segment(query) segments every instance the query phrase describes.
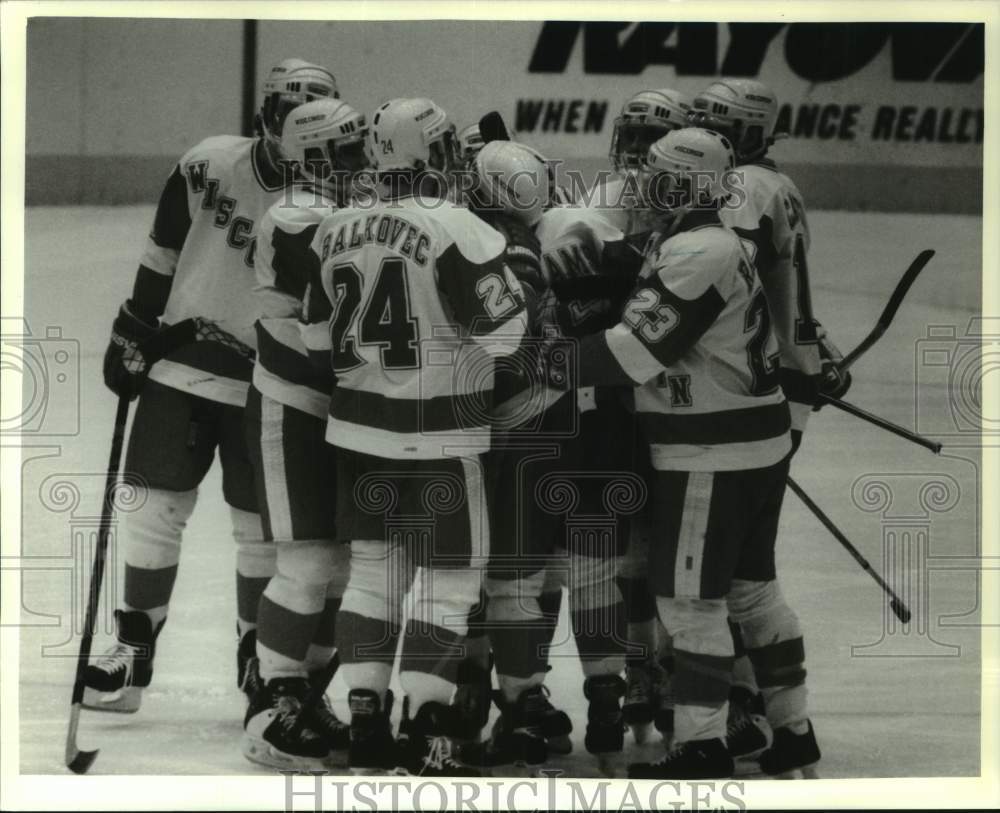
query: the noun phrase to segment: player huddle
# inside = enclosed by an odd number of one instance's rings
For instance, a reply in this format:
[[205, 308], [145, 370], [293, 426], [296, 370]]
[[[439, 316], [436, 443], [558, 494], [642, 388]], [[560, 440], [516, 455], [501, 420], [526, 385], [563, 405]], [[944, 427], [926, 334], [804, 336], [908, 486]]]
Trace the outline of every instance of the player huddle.
[[[585, 747], [609, 773], [628, 748], [626, 730], [641, 744], [655, 725], [667, 748], [661, 761], [628, 765], [634, 778], [707, 779], [755, 771], [781, 776], [811, 775], [820, 754], [808, 715], [802, 632], [776, 581], [774, 548], [789, 463], [820, 393], [843, 394], [851, 381], [834, 366], [839, 355], [812, 315], [806, 262], [809, 234], [800, 193], [767, 156], [778, 111], [773, 92], [755, 80], [717, 81], [693, 99], [673, 90], [643, 90], [627, 100], [615, 124], [610, 157], [615, 176], [585, 201], [570, 201], [546, 158], [512, 138], [494, 113], [459, 133], [443, 108], [425, 98], [392, 99], [365, 116], [343, 99], [327, 69], [291, 58], [269, 72], [255, 138], [209, 137], [181, 158], [166, 183], [132, 292], [114, 323], [103, 374], [114, 392], [138, 398], [125, 469], [147, 485], [147, 500], [125, 518], [125, 584], [116, 645], [87, 669], [87, 707], [134, 712], [152, 678], [155, 644], [166, 620], [185, 524], [217, 451], [236, 544], [238, 684], [247, 697], [243, 752], [252, 761], [289, 770], [344, 766], [360, 772], [466, 777], [536, 766], [570, 750], [573, 725], [586, 725]], [[553, 704], [544, 678], [564, 591], [584, 680], [587, 720], [573, 720]], [[142, 349], [163, 327], [197, 317], [197, 338], [150, 365]], [[348, 689], [349, 721], [338, 720], [325, 692], [338, 668]], [[403, 695], [395, 733], [391, 676], [397, 666]], [[492, 703], [501, 713], [486, 732]]]

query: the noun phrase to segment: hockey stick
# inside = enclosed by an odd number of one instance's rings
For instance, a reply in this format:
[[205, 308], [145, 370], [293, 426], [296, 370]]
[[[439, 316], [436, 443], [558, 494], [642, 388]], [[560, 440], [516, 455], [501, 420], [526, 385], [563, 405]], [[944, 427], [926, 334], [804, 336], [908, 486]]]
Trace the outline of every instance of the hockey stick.
[[119, 397], [115, 419], [112, 443], [107, 471], [97, 545], [95, 552], [85, 619], [71, 701], [71, 711], [65, 749], [65, 764], [73, 773], [82, 774], [87, 772], [98, 755], [99, 749], [84, 751], [79, 748], [76, 740], [82, 703], [85, 687], [84, 674], [89, 661], [95, 623], [103, 579], [115, 488], [117, 483], [130, 401], [127, 395]]
[[[115, 488], [118, 480], [130, 399], [126, 396], [119, 396], [115, 419], [112, 443], [106, 477], [99, 531], [90, 582], [87, 607], [71, 700], [71, 708], [65, 750], [65, 764], [73, 773], [82, 774], [87, 772], [98, 756], [100, 750], [82, 751], [76, 742], [82, 702], [85, 691], [84, 676], [90, 658], [95, 622], [104, 575]], [[142, 352], [149, 366], [181, 346], [198, 341], [213, 341], [224, 344], [249, 359], [254, 358], [254, 351], [210, 321], [196, 317], [184, 320], [159, 331], [141, 345]]]
[[890, 325], [907, 292], [923, 269], [934, 255], [936, 251], [928, 249], [920, 252], [907, 269], [896, 286], [875, 326], [859, 344], [838, 363], [838, 367], [842, 372], [848, 369], [881, 338]]
[[482, 116], [479, 121], [479, 130], [485, 144], [494, 141], [507, 141], [511, 140], [509, 131], [499, 112], [497, 111], [490, 111]]
[[937, 455], [941, 452], [942, 444], [932, 440], [881, 417], [867, 411], [853, 404], [824, 394], [819, 394], [819, 400], [874, 425], [932, 451]]
[[909, 623], [911, 616], [910, 610], [865, 558], [853, 545], [832, 521], [790, 476], [787, 479], [787, 485], [799, 498], [814, 515], [849, 553], [855, 560], [879, 585], [890, 599], [890, 607], [895, 616], [903, 623]]

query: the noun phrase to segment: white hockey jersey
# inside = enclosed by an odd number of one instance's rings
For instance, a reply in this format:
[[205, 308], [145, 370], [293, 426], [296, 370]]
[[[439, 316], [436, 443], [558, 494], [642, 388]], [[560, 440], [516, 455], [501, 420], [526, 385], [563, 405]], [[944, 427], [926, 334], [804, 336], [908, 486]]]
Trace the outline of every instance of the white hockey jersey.
[[257, 357], [253, 372], [253, 384], [259, 391], [275, 401], [321, 418], [326, 418], [333, 381], [332, 370], [323, 371], [311, 363], [299, 328], [303, 317], [303, 303], [311, 282], [318, 280], [317, 258], [311, 249], [311, 243], [322, 219], [334, 211], [333, 204], [313, 189], [295, 188], [288, 197], [271, 206], [260, 222], [255, 263], [260, 316], [256, 324]]
[[[206, 318], [250, 348], [255, 348], [254, 326], [260, 304], [253, 292], [257, 226], [268, 208], [284, 196], [282, 179], [263, 154], [263, 143], [258, 139], [219, 135], [204, 140], [181, 157], [166, 184], [141, 263], [158, 274], [172, 278], [169, 296], [161, 322], [167, 325], [195, 316]], [[252, 366], [248, 358], [217, 342], [201, 342], [181, 348], [152, 367], [150, 378], [168, 386], [223, 403], [244, 406]]]
[[790, 403], [793, 429], [804, 431], [814, 399], [815, 378], [822, 371], [817, 332], [820, 328], [812, 316], [811, 297], [807, 263], [810, 235], [802, 196], [794, 183], [768, 159], [759, 162], [738, 167], [737, 172], [742, 174], [743, 198], [734, 198], [740, 205], [721, 209], [720, 215], [723, 222], [752, 244], [753, 260], [770, 305], [774, 329], [781, 352], [781, 382]]
[[334, 445], [381, 457], [432, 458], [478, 454], [489, 449], [494, 357], [515, 351], [526, 329], [525, 301], [521, 286], [504, 262], [505, 242], [501, 235], [469, 211], [449, 202], [408, 197], [378, 204], [373, 208], [344, 208], [324, 219], [314, 237], [313, 250], [320, 259], [322, 286], [333, 307], [328, 326], [309, 325], [304, 334], [308, 350], [331, 364], [338, 381], [330, 401], [327, 440]]
[[579, 352], [580, 384], [631, 384], [637, 387], [634, 404], [650, 447], [653, 466], [662, 470], [715, 471], [760, 468], [777, 462], [791, 450], [789, 409], [778, 381], [778, 346], [771, 328], [767, 300], [740, 237], [722, 225], [714, 211], [687, 214], [678, 231], [667, 239], [650, 241], [639, 279], [624, 308], [620, 324], [581, 341]]

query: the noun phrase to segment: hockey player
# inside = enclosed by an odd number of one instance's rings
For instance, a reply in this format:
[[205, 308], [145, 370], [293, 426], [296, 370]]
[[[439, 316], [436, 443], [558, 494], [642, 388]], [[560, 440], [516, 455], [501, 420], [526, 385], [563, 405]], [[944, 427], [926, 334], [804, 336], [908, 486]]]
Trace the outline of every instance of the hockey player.
[[[461, 664], [455, 701], [468, 725], [467, 736], [475, 740], [487, 720], [491, 696], [489, 648], [492, 644], [499, 686], [496, 701], [502, 713], [487, 744], [463, 748], [463, 757], [487, 767], [516, 763], [539, 764], [546, 760], [549, 750], [565, 753], [571, 748], [568, 736], [573, 728], [568, 716], [551, 705], [543, 682], [547, 667], [546, 647], [551, 643], [561, 598], [561, 586], [554, 592], [555, 602], [542, 600], [547, 561], [560, 525], [557, 515], [540, 509], [532, 491], [543, 475], [574, 468], [562, 455], [552, 453], [552, 432], [566, 425], [565, 408], [548, 410], [539, 422], [502, 421], [495, 426], [486, 465], [490, 513], [491, 555], [475, 626], [470, 629], [469, 652]], [[474, 185], [469, 189], [469, 208], [505, 237], [505, 260], [532, 303], [540, 301], [546, 287], [541, 268], [541, 248], [533, 230], [551, 202], [554, 185], [545, 159], [529, 147], [510, 141], [496, 139], [476, 152], [472, 164]], [[496, 366], [494, 400], [499, 405], [530, 383], [524, 373], [533, 368], [530, 342]], [[547, 435], [540, 445], [537, 433]]]
[[[793, 448], [798, 448], [809, 415], [820, 392], [839, 397], [850, 387], [850, 373], [840, 373], [835, 363], [842, 357], [812, 313], [810, 285], [807, 264], [810, 236], [802, 195], [767, 154], [774, 141], [778, 106], [774, 92], [758, 80], [728, 79], [714, 83], [696, 97], [688, 117], [690, 123], [724, 134], [733, 145], [743, 193], [737, 204], [723, 207], [719, 217], [747, 242], [769, 303], [780, 352], [780, 380], [791, 409]], [[750, 622], [734, 630], [737, 652], [728, 737], [730, 749], [740, 765], [750, 767], [757, 756], [766, 773], [782, 773], [796, 768], [803, 757], [815, 763], [814, 744], [800, 721], [798, 734], [781, 715], [775, 718], [778, 732], [773, 749], [765, 756], [761, 753], [771, 742], [764, 701], [772, 692], [785, 690], [783, 679], [775, 671], [773, 642], [759, 626]], [[755, 602], [763, 585], [738, 583], [737, 601]], [[784, 648], [802, 649], [801, 635], [790, 631]], [[804, 682], [793, 690], [805, 694]], [[746, 645], [750, 657], [739, 651]]]
[[[338, 537], [351, 541], [351, 571], [337, 626], [337, 644], [351, 712], [350, 766], [356, 770], [396, 769], [422, 776], [477, 775], [451, 754], [459, 723], [450, 702], [469, 611], [479, 596], [480, 572], [489, 550], [481, 455], [489, 449], [488, 413], [494, 357], [514, 353], [525, 330], [525, 303], [521, 286], [504, 263], [504, 238], [470, 212], [447, 201], [446, 177], [458, 160], [454, 128], [442, 108], [426, 98], [390, 100], [371, 115], [368, 145], [381, 200], [374, 208], [344, 208], [323, 220], [312, 248], [320, 259], [322, 285], [334, 308], [328, 330], [310, 328], [305, 338], [311, 353], [330, 359], [337, 382], [331, 401], [326, 440], [338, 447], [338, 482], [354, 484], [337, 492]], [[402, 646], [400, 680], [406, 695], [397, 749], [391, 746], [388, 687], [401, 623], [401, 594], [410, 577], [397, 562], [411, 558], [416, 566]]]
[[[253, 635], [260, 596], [274, 571], [274, 548], [263, 539], [243, 425], [243, 411], [252, 368], [256, 306], [253, 290], [257, 226], [267, 209], [284, 194], [285, 178], [279, 166], [281, 126], [289, 109], [310, 99], [338, 96], [336, 81], [327, 69], [291, 58], [272, 69], [265, 82], [258, 138], [219, 136], [206, 139], [183, 155], [166, 182], [130, 297], [120, 309], [104, 359], [104, 381], [115, 393], [139, 397], [124, 467], [148, 486], [142, 506], [125, 517], [124, 605], [116, 613], [118, 642], [86, 670], [87, 707], [119, 711], [137, 711], [142, 689], [150, 684], [156, 639], [165, 621], [178, 566], [183, 529], [194, 507], [199, 486], [218, 450], [223, 470], [223, 496], [230, 508], [237, 549], [238, 679], [242, 685], [247, 657], [253, 654]], [[184, 346], [155, 365], [146, 381], [128, 363], [138, 344], [162, 327], [197, 315], [215, 324], [214, 339]]]
[[[294, 188], [268, 211], [260, 223], [255, 263], [261, 316], [256, 325], [258, 354], [247, 402], [247, 438], [254, 466], [265, 539], [276, 544], [276, 571], [260, 602], [256, 647], [262, 684], [246, 713], [244, 754], [253, 761], [279, 768], [323, 767], [331, 750], [346, 755], [349, 729], [333, 713], [324, 693], [336, 667], [333, 653], [335, 620], [348, 575], [349, 549], [336, 541], [331, 497], [336, 480], [335, 448], [323, 442], [333, 373], [312, 366], [298, 329], [310, 283], [318, 278], [318, 267], [312, 277], [310, 245], [321, 219], [348, 202], [354, 175], [368, 164], [364, 148], [365, 118], [342, 100], [322, 99], [295, 107], [284, 123], [281, 144], [285, 157], [296, 162], [312, 188]], [[328, 300], [322, 294], [310, 300], [320, 305]]]
[[[751, 618], [779, 641], [796, 621], [774, 583], [774, 539], [791, 449], [789, 408], [778, 383], [777, 343], [771, 330], [766, 297], [740, 238], [721, 224], [718, 210], [727, 196], [734, 159], [728, 139], [706, 130], [691, 128], [673, 131], [652, 145], [640, 180], [650, 208], [661, 213], [661, 228], [647, 246], [640, 278], [616, 326], [580, 342], [577, 382], [635, 384], [635, 405], [651, 450], [654, 532], [649, 563], [659, 617], [674, 640], [675, 746], [659, 763], [630, 765], [631, 778], [681, 779], [724, 778], [734, 768], [724, 740], [734, 644], [727, 623], [727, 597], [739, 596], [738, 581], [753, 577], [765, 588], [752, 608], [737, 600], [730, 605], [737, 623]], [[807, 720], [803, 699], [793, 692], [781, 698], [791, 715]], [[781, 648], [783, 672], [803, 671], [802, 663]]]
[[[490, 626], [496, 652], [503, 714], [484, 752], [490, 763], [542, 760], [545, 751], [532, 738], [553, 732], [545, 724], [557, 721], [541, 688], [547, 661], [544, 656], [559, 611], [563, 582], [569, 587], [572, 627], [586, 678], [584, 692], [589, 701], [586, 747], [608, 772], [623, 746], [621, 705], [624, 631], [621, 598], [615, 580], [617, 557], [626, 534], [620, 518], [609, 540], [589, 526], [565, 523], [562, 511], [537, 496], [536, 487], [551, 480], [574, 492], [580, 506], [602, 505], [602, 491], [617, 474], [626, 486], [632, 476], [631, 420], [608, 407], [593, 413], [594, 398], [585, 392], [581, 399], [567, 395], [548, 405], [539, 419], [520, 424], [494, 460], [495, 496], [494, 551], [506, 546], [507, 558], [494, 555], [488, 580]], [[626, 247], [623, 234], [606, 221], [598, 207], [551, 207], [553, 181], [547, 172], [548, 164], [529, 148], [508, 142], [493, 142], [478, 154], [476, 164], [490, 201], [534, 227], [541, 238], [544, 271], [554, 286], [543, 322], [572, 336], [582, 335], [612, 315], [616, 291], [627, 292], [616, 276], [631, 281], [638, 270], [639, 253]], [[630, 441], [619, 446], [621, 435], [614, 430], [616, 417], [625, 424]], [[537, 558], [550, 555], [544, 571]], [[557, 541], [562, 555], [550, 558]], [[580, 435], [566, 438], [569, 427]]]
[[[663, 630], [656, 618], [655, 601], [649, 585], [647, 564], [650, 531], [647, 505], [630, 522], [629, 543], [618, 574], [618, 581], [624, 601], [630, 647], [627, 658], [626, 677], [627, 685], [622, 714], [640, 744], [646, 739], [651, 723], [668, 738], [672, 729], [672, 716], [669, 674], [659, 658], [670, 659], [663, 651], [667, 642], [659, 640]], [[687, 95], [670, 87], [640, 91], [626, 101], [614, 125], [609, 158], [617, 176], [599, 190], [599, 198], [591, 200], [591, 206], [599, 205], [604, 219], [617, 228], [635, 253], [640, 253], [652, 229], [651, 214], [642, 203], [636, 186], [637, 172], [644, 164], [650, 146], [667, 133], [685, 126], [692, 99]], [[646, 456], [639, 451], [635, 459], [641, 464], [638, 471], [645, 479], [650, 473]], [[633, 280], [625, 279], [630, 288]], [[637, 437], [637, 441], [645, 448], [643, 441]], [[620, 306], [612, 312], [617, 316]]]

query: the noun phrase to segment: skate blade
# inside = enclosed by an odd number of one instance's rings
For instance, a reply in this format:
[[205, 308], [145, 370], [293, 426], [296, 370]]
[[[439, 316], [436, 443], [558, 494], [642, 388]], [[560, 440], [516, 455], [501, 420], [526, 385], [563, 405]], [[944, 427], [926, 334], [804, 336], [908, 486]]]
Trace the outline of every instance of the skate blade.
[[141, 706], [142, 687], [127, 687], [114, 692], [103, 692], [87, 687], [84, 692], [83, 699], [81, 703], [82, 707], [91, 710], [104, 712], [123, 713], [136, 713]]
[[266, 767], [304, 772], [309, 771], [323, 771], [328, 768], [327, 757], [320, 758], [289, 754], [276, 749], [265, 741], [256, 739], [248, 736], [243, 737], [242, 750], [244, 757], [249, 761]]
[[349, 766], [348, 770], [351, 775], [360, 777], [377, 776], [409, 776], [410, 774], [403, 768], [397, 768], [389, 769], [382, 767], [367, 767]]
[[764, 775], [759, 762], [759, 757], [767, 748], [763, 748], [756, 751], [746, 754], [733, 757], [734, 765], [733, 777], [745, 777], [759, 775]]
[[781, 780], [814, 779], [819, 778], [816, 768], [816, 763], [796, 768], [790, 770], [776, 775], [770, 778]]
[[492, 778], [515, 779], [538, 778], [545, 763], [541, 764], [530, 765], [522, 761], [502, 765], [482, 767], [483, 766], [471, 766], [481, 771], [484, 776], [488, 776]]
[[620, 751], [595, 754], [599, 771], [605, 776], [609, 778], [615, 778], [621, 776], [625, 776], [625, 762], [624, 753]]
[[546, 744], [549, 752], [554, 755], [561, 756], [569, 755], [573, 748], [571, 739], [569, 735], [560, 735], [546, 738]]
[[635, 743], [639, 745], [643, 745], [647, 743], [652, 735], [653, 727], [652, 722], [631, 724], [630, 728], [632, 732]]

